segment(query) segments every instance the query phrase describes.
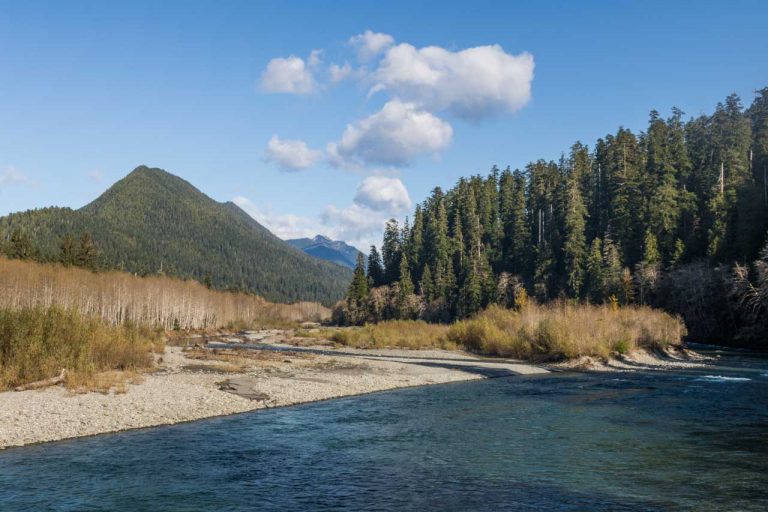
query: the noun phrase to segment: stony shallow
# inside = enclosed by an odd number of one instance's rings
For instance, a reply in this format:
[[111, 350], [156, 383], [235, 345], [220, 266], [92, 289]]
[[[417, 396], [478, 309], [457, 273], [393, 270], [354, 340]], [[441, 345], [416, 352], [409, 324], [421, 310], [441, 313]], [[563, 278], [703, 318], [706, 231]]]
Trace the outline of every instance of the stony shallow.
[[443, 351], [353, 351], [332, 355], [285, 352], [248, 361], [247, 367], [236, 373], [221, 370], [221, 361], [192, 359], [179, 347], [168, 347], [156, 371], [143, 376], [142, 383], [127, 385], [126, 393], [74, 393], [61, 387], [52, 387], [40, 390], [0, 393], [0, 449], [15, 446], [152, 426], [171, 424], [271, 407], [276, 407], [399, 388], [482, 378], [487, 368], [516, 373], [542, 372], [547, 371], [530, 365], [485, 362], [463, 354]]

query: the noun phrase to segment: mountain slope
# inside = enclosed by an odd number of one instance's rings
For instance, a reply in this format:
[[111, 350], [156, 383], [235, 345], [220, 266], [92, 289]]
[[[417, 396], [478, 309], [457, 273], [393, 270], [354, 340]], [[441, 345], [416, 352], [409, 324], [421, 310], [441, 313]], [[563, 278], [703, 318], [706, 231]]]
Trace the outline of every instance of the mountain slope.
[[90, 233], [98, 247], [102, 266], [143, 274], [163, 273], [180, 277], [208, 281], [215, 287], [250, 291], [275, 301], [315, 300], [329, 304], [342, 296], [351, 276], [348, 269], [313, 258], [290, 246], [271, 233], [233, 203], [219, 203], [206, 196], [186, 181], [161, 170], [140, 166], [94, 201], [79, 210], [64, 208], [48, 208], [9, 215], [0, 219], [0, 237], [5, 237], [17, 227], [29, 235], [40, 252], [40, 259], [53, 260], [57, 258], [61, 238], [68, 233], [78, 236], [85, 232]]
[[287, 243], [314, 257], [332, 262], [350, 268], [355, 268], [357, 256], [360, 251], [354, 247], [349, 245], [342, 241], [334, 241], [322, 235], [318, 235], [313, 238], [305, 238], [286, 240]]

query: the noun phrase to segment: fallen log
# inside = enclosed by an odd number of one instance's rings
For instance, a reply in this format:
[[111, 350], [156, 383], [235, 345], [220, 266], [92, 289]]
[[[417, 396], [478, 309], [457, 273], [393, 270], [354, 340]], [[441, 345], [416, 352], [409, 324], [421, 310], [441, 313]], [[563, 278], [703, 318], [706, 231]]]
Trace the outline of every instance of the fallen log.
[[60, 374], [58, 376], [34, 382], [19, 386], [14, 388], [14, 391], [22, 391], [38, 389], [55, 385], [62, 383], [66, 378], [66, 369], [62, 369]]

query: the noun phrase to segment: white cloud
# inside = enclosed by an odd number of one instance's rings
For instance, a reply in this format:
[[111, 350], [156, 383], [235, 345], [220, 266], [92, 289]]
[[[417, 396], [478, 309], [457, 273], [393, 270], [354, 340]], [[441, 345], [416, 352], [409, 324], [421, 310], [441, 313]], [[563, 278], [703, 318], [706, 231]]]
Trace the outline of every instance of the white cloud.
[[400, 179], [391, 177], [374, 175], [366, 178], [363, 181], [358, 187], [354, 200], [356, 204], [378, 212], [399, 213], [411, 207], [411, 201], [408, 192], [406, 188]]
[[9, 165], [0, 175], [0, 186], [21, 185], [31, 183], [28, 177], [22, 173], [18, 171], [15, 167]]
[[534, 67], [534, 57], [528, 53], [514, 55], [506, 53], [499, 45], [479, 46], [455, 52], [434, 46], [418, 49], [409, 44], [404, 43], [390, 48], [370, 77], [375, 81], [372, 91], [385, 90], [404, 100], [413, 102], [420, 107], [431, 111], [447, 110], [462, 118], [477, 119], [503, 111], [512, 112], [524, 107], [530, 99]]
[[378, 164], [398, 166], [407, 165], [412, 158], [422, 153], [435, 153], [447, 147], [452, 139], [452, 127], [446, 122], [428, 112], [418, 109], [413, 103], [405, 103], [396, 99], [386, 103], [380, 111], [364, 119], [348, 125], [343, 133], [340, 141], [327, 145], [329, 160], [334, 166], [361, 167], [367, 164]]
[[274, 212], [269, 208], [260, 208], [247, 198], [239, 196], [233, 199], [234, 203], [277, 236], [284, 239], [312, 237], [319, 233], [323, 226], [315, 219], [292, 214], [283, 214]]
[[376, 212], [355, 204], [345, 208], [339, 208], [333, 205], [327, 206], [319, 217], [311, 217], [278, 213], [269, 208], [260, 208], [247, 198], [239, 196], [233, 199], [234, 203], [278, 237], [285, 240], [299, 238], [310, 238], [320, 234], [334, 240], [342, 240], [364, 251], [371, 245], [380, 243], [384, 225], [388, 217], [381, 212]]
[[399, 179], [382, 176], [370, 176], [359, 185], [353, 204], [342, 208], [335, 205], [328, 205], [318, 217], [313, 217], [279, 213], [275, 212], [269, 207], [263, 208], [256, 205], [246, 197], [240, 196], [234, 198], [233, 202], [277, 236], [283, 239], [311, 237], [320, 234], [335, 240], [342, 240], [364, 251], [371, 245], [380, 243], [386, 221], [393, 216], [400, 214], [411, 205], [407, 190]]
[[316, 49], [311, 51], [307, 61], [308, 66], [313, 69], [319, 67], [322, 62], [321, 58], [323, 51], [318, 49]]
[[[303, 59], [292, 55], [287, 58], [274, 58], [268, 64], [266, 69], [263, 73], [261, 79], [261, 86], [263, 91], [270, 92], [302, 94], [308, 94], [314, 92], [317, 86], [310, 67], [306, 65]], [[310, 63], [317, 62], [320, 57], [313, 52], [310, 56]]]
[[280, 139], [277, 135], [273, 135], [268, 142], [264, 158], [265, 161], [275, 163], [282, 171], [294, 171], [308, 168], [322, 157], [322, 152], [318, 150], [314, 150], [308, 147], [304, 141], [298, 140]]
[[394, 44], [394, 38], [390, 35], [382, 33], [375, 33], [367, 29], [364, 33], [356, 35], [350, 38], [349, 44], [357, 49], [358, 58], [360, 62], [367, 62]]
[[97, 169], [90, 171], [87, 175], [89, 179], [95, 183], [102, 183], [104, 179], [103, 175], [101, 171]]
[[339, 66], [338, 64], [332, 63], [329, 67], [329, 75], [331, 83], [337, 83], [344, 80], [352, 74], [352, 70], [351, 66], [347, 61], [343, 65]]
[[389, 217], [385, 212], [374, 211], [357, 204], [344, 208], [339, 208], [334, 205], [329, 205], [321, 215], [322, 222], [330, 234], [329, 238], [346, 241], [364, 252], [370, 245], [379, 244], [386, 221]]

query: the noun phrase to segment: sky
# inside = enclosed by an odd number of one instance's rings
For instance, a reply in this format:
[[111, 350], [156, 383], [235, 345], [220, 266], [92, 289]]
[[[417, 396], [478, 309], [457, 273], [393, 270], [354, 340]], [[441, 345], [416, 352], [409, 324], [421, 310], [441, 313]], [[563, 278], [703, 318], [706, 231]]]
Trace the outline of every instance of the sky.
[[558, 159], [577, 139], [589, 145], [622, 126], [638, 131], [645, 129], [652, 108], [667, 116], [674, 105], [692, 116], [712, 112], [717, 103], [735, 91], [748, 106], [756, 89], [768, 86], [768, 1], [653, 1], [421, 2], [235, 2], [49, 2], [0, 0], [0, 214], [54, 205], [80, 208], [139, 165], [157, 166], [185, 179], [214, 199], [236, 203], [283, 239], [321, 234], [350, 242], [364, 250], [380, 238], [384, 222], [391, 217], [402, 219], [437, 186], [449, 188], [462, 176], [488, 172], [492, 166], [519, 168], [536, 159]]

